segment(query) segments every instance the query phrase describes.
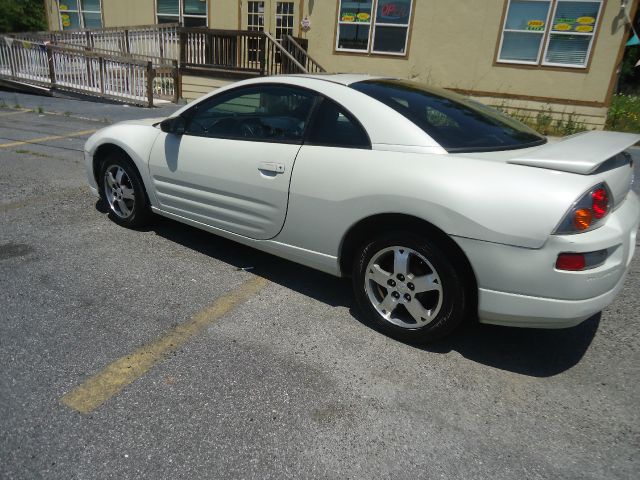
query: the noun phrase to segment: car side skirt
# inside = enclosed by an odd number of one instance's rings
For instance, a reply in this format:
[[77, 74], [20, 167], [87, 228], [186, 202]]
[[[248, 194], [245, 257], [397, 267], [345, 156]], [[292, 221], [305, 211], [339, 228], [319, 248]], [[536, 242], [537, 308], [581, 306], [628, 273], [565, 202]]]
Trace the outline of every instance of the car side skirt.
[[272, 240], [256, 240], [221, 229], [216, 228], [208, 225], [152, 206], [152, 211], [157, 214], [197, 228], [219, 236], [242, 244], [286, 259], [321, 271], [334, 276], [341, 276], [338, 259], [337, 257], [279, 242]]

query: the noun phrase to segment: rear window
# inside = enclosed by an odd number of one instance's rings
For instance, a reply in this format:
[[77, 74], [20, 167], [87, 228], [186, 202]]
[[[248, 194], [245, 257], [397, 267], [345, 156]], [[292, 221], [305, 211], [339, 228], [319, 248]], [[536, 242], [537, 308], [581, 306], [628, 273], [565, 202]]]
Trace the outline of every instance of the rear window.
[[546, 139], [530, 128], [518, 121], [494, 109], [447, 90], [422, 86], [412, 82], [400, 80], [368, 80], [354, 83], [351, 87], [370, 96], [394, 109], [420, 127], [450, 153], [506, 150], [530, 147], [546, 143]]

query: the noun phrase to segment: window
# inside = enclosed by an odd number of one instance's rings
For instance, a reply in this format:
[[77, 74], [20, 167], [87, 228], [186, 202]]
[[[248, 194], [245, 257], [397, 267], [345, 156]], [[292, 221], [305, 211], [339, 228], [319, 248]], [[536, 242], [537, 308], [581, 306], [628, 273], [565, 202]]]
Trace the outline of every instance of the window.
[[426, 87], [412, 82], [400, 80], [374, 80], [353, 83], [351, 87], [376, 99], [392, 108], [410, 120], [423, 130], [450, 153], [506, 150], [529, 147], [545, 143], [546, 139], [525, 125], [491, 108], [446, 90]]
[[592, 45], [602, 6], [602, 0], [509, 0], [497, 62], [509, 63], [577, 68], [583, 68], [587, 66]]
[[405, 55], [406, 53], [413, 0], [339, 0], [339, 12], [336, 43], [336, 50], [341, 51], [395, 55]]
[[156, 0], [156, 13], [157, 23], [179, 23], [186, 27], [198, 27], [207, 26], [207, 0]]
[[[251, 31], [264, 31], [264, 1], [248, 1], [247, 25], [247, 29]], [[261, 43], [259, 38], [254, 38], [250, 37], [248, 40], [248, 57], [250, 62], [258, 62], [261, 54]]]
[[102, 28], [101, 0], [59, 0], [58, 3], [60, 15], [60, 25], [62, 30], [66, 30], [84, 28]]
[[285, 35], [293, 35], [294, 17], [294, 2], [276, 2], [276, 13], [275, 17], [276, 23], [276, 40], [281, 41]]
[[324, 98], [319, 106], [315, 111], [309, 130], [307, 143], [314, 145], [354, 148], [371, 148], [370, 141], [367, 134], [359, 123], [351, 115], [331, 100]]
[[187, 114], [187, 134], [219, 138], [227, 138], [260, 141], [301, 143], [303, 135], [314, 98], [313, 94], [305, 90], [281, 86], [260, 86], [243, 88], [221, 94], [193, 107]]

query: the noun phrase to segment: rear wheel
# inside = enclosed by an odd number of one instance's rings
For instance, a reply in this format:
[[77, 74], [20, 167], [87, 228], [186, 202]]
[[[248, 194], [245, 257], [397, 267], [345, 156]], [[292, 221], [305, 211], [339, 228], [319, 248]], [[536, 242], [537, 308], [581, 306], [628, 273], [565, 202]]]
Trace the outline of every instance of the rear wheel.
[[142, 181], [138, 173], [129, 160], [121, 154], [113, 153], [108, 156], [102, 164], [99, 179], [100, 196], [108, 207], [110, 216], [116, 223], [129, 228], [141, 227], [148, 223], [151, 215], [149, 204]]
[[408, 232], [382, 236], [364, 246], [356, 258], [353, 275], [353, 284], [355, 297], [359, 307], [378, 328], [394, 338], [413, 343], [426, 343], [443, 337], [450, 333], [461, 323], [465, 316], [469, 297], [461, 270], [457, 266], [455, 259], [435, 242]]

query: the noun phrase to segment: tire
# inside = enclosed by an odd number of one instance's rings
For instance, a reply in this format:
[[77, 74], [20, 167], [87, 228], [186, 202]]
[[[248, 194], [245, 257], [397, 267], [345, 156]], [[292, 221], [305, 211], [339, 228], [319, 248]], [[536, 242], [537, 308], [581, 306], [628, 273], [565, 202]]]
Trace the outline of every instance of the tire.
[[123, 154], [115, 152], [109, 154], [101, 165], [98, 178], [98, 186], [101, 199], [109, 210], [109, 216], [115, 223], [128, 228], [139, 228], [149, 223], [151, 216], [151, 210], [144, 186], [139, 174], [128, 157]]
[[466, 317], [470, 296], [460, 262], [437, 243], [433, 241], [410, 232], [398, 232], [379, 237], [362, 247], [355, 258], [352, 278], [355, 297], [358, 307], [378, 330], [396, 339], [413, 344], [424, 344], [443, 338], [455, 330]]

